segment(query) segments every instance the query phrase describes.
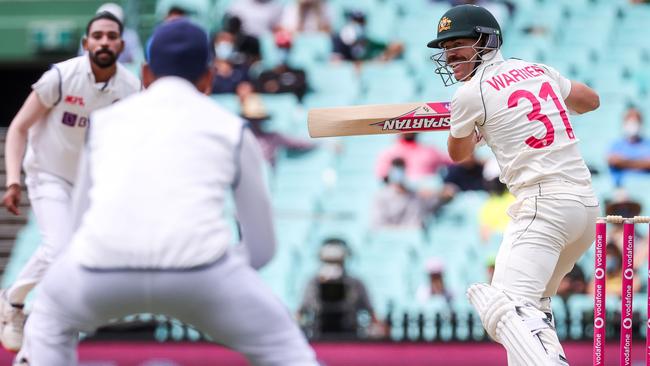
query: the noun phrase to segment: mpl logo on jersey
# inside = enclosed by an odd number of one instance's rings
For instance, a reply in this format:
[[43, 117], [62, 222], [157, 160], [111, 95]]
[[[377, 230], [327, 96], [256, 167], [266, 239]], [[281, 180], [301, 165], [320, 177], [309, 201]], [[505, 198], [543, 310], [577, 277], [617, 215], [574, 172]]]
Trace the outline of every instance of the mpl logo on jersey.
[[83, 98], [84, 97], [68, 95], [64, 98], [64, 102], [68, 104], [74, 105], [85, 106], [85, 104]]
[[441, 103], [424, 103], [420, 106], [400, 116], [371, 124], [371, 125], [380, 126], [382, 130], [388, 131], [392, 130], [400, 132], [413, 132], [439, 130], [447, 130], [450, 128], [449, 124], [450, 118], [449, 103]]

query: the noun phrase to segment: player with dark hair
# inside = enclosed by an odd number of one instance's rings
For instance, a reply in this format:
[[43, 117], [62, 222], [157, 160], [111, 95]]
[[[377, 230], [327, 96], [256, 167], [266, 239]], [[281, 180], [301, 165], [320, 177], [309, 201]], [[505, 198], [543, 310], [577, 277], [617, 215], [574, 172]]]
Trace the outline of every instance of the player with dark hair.
[[91, 112], [125, 98], [141, 89], [138, 78], [116, 62], [123, 47], [121, 22], [111, 13], [101, 12], [93, 17], [88, 23], [82, 47], [89, 53], [53, 65], [32, 87], [32, 91], [13, 120], [8, 130], [5, 149], [6, 179], [6, 191], [3, 198], [3, 205], [13, 214], [20, 215], [19, 204], [21, 197], [21, 161], [25, 174], [25, 182], [31, 204], [43, 242], [19, 274], [14, 284], [0, 294], [1, 335], [3, 347], [16, 352], [21, 347], [23, 326], [25, 318], [22, 309], [27, 294], [40, 280], [52, 262], [65, 246], [66, 229], [70, 214], [71, 192], [75, 183], [80, 152], [83, 146]]
[[[167, 315], [193, 325], [213, 340], [244, 354], [254, 366], [317, 366], [314, 353], [287, 310], [254, 271], [272, 260], [275, 248], [271, 205], [263, 175], [261, 151], [245, 121], [221, 108], [204, 94], [211, 84], [210, 49], [207, 34], [189, 21], [178, 19], [161, 24], [149, 41], [147, 61], [142, 70], [143, 82], [147, 90], [127, 100], [92, 114], [93, 123], [82, 159], [74, 197], [70, 246], [45, 276], [26, 325], [25, 340], [30, 366], [73, 366], [77, 364], [78, 331], [91, 332], [112, 319], [143, 312]], [[224, 202], [232, 193], [243, 241], [234, 248], [229, 224], [226, 220]]]
[[569, 80], [549, 66], [513, 59], [504, 60], [500, 50], [503, 39], [499, 24], [490, 12], [476, 5], [461, 5], [448, 10], [439, 21], [437, 38], [429, 43], [429, 47], [443, 50], [432, 57], [439, 65], [436, 71], [447, 85], [462, 81], [451, 102], [450, 131], [448, 150], [451, 158], [458, 163], [472, 156], [478, 140], [484, 140], [494, 153], [501, 170], [500, 179], [517, 198], [508, 211], [512, 219], [506, 230], [496, 261], [492, 284], [474, 284], [468, 291], [469, 299], [476, 309], [488, 334], [507, 349], [509, 365], [545, 366], [550, 365], [569, 365], [555, 332], [549, 299], [556, 293], [561, 280], [593, 242], [596, 218], [599, 213], [598, 203], [591, 186], [591, 176], [582, 158], [568, 115], [592, 111], [599, 107], [599, 97], [593, 90], [580, 82]]

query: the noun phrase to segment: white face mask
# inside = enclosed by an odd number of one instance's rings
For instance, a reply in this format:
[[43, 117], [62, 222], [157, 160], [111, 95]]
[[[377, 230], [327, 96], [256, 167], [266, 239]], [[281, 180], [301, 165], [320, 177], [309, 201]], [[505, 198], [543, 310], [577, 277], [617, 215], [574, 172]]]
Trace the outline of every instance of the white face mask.
[[641, 128], [641, 124], [635, 119], [629, 119], [624, 121], [623, 126], [623, 132], [626, 137], [631, 138], [635, 138], [640, 136]]
[[220, 42], [216, 44], [214, 48], [215, 54], [218, 59], [225, 60], [229, 59], [232, 54], [234, 49], [234, 45], [232, 43], [228, 42]]

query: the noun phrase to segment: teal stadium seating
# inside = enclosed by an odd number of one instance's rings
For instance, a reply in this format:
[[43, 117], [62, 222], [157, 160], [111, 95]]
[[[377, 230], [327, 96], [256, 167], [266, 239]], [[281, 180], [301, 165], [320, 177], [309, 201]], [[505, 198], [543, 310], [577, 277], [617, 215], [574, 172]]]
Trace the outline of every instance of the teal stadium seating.
[[[458, 320], [454, 329], [457, 339], [484, 339], [485, 334], [477, 321], [471, 330], [466, 320], [476, 315], [463, 294], [470, 283], [486, 280], [486, 261], [496, 250], [502, 237], [496, 234], [486, 243], [480, 242], [477, 209], [488, 197], [483, 193], [461, 193], [429, 221], [425, 230], [379, 231], [369, 226], [373, 196], [383, 184], [375, 175], [376, 156], [394, 142], [396, 136], [380, 135], [319, 140], [317, 150], [302, 154], [279, 153], [276, 166], [267, 170], [279, 248], [271, 264], [261, 274], [292, 311], [297, 309], [307, 280], [319, 270], [318, 249], [325, 237], [344, 237], [353, 252], [348, 262], [350, 272], [364, 280], [380, 317], [390, 313], [392, 340], [448, 339], [451, 329], [447, 305], [439, 297], [424, 305], [414, 304], [416, 288], [426, 280], [424, 267], [427, 257], [441, 257], [446, 263], [445, 282], [455, 296], [451, 304]], [[512, 17], [501, 6], [504, 35], [503, 55], [548, 64], [564, 74], [594, 87], [601, 94], [601, 107], [591, 114], [570, 117], [586, 162], [599, 173], [592, 176], [598, 198], [611, 198], [614, 188], [605, 157], [613, 140], [621, 136], [621, 118], [630, 102], [639, 106], [650, 120], [650, 31], [646, 24], [650, 16], [650, 5], [629, 5], [627, 0], [518, 0]], [[271, 117], [269, 128], [295, 137], [306, 138], [306, 111], [311, 108], [369, 103], [395, 103], [411, 101], [449, 101], [457, 87], [444, 87], [430, 58], [435, 51], [425, 47], [435, 35], [438, 18], [448, 9], [448, 4], [426, 0], [327, 0], [332, 11], [334, 31], [342, 27], [346, 10], [359, 9], [367, 12], [369, 36], [385, 42], [402, 41], [406, 51], [400, 59], [387, 63], [369, 62], [359, 67], [347, 62], [330, 62], [332, 42], [329, 34], [296, 34], [289, 55], [289, 64], [306, 70], [310, 89], [301, 104], [293, 95], [263, 95], [263, 100]], [[39, 29], [55, 23], [76, 51], [78, 37], [87, 20], [103, 0], [0, 0], [0, 61], [33, 60], [43, 56]], [[582, 323], [594, 306], [590, 295], [574, 295], [565, 302], [559, 298], [552, 300], [559, 337], [579, 339], [590, 336]], [[40, 240], [32, 218], [19, 236], [2, 284], [10, 284]], [[170, 5], [172, 0], [141, 0], [131, 18], [144, 40]], [[211, 30], [219, 29], [227, 6], [235, 0], [182, 0], [194, 10], [196, 20]], [[650, 177], [634, 174], [623, 181], [623, 186], [643, 204], [643, 215], [650, 213], [650, 200], [643, 193], [650, 183]], [[261, 37], [262, 63], [254, 69], [276, 66], [281, 57], [271, 34]], [[233, 113], [239, 113], [239, 101], [235, 95], [216, 95], [211, 98]], [[420, 141], [446, 150], [446, 133], [429, 133], [421, 135]], [[593, 252], [591, 248], [578, 262], [588, 278], [593, 273]], [[159, 339], [167, 339], [180, 330], [172, 326], [158, 331]], [[424, 187], [440, 187], [440, 176], [419, 183]], [[645, 300], [635, 300], [635, 310], [645, 316]], [[607, 299], [611, 310], [619, 307], [615, 299]], [[420, 330], [417, 315], [423, 314], [424, 327]], [[441, 318], [440, 328], [433, 319], [437, 313]], [[481, 149], [480, 156], [490, 156], [488, 149]], [[645, 123], [645, 133], [650, 136], [650, 123]], [[235, 210], [229, 201], [227, 212]], [[644, 275], [641, 284], [648, 287]]]

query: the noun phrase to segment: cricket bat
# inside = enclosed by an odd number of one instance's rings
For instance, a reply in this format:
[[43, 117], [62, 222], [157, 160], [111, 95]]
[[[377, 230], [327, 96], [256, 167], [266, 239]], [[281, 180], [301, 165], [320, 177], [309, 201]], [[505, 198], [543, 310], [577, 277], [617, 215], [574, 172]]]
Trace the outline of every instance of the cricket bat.
[[308, 129], [311, 137], [324, 137], [400, 133], [445, 130], [449, 130], [450, 108], [450, 102], [424, 102], [420, 103], [389, 104], [381, 105], [365, 105], [311, 109], [308, 113]]

